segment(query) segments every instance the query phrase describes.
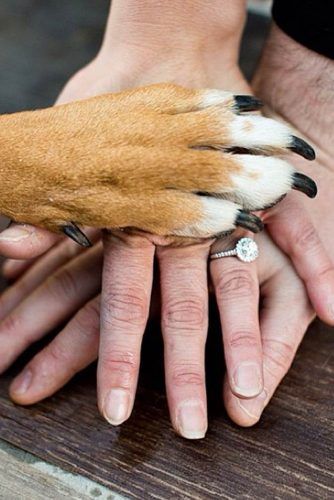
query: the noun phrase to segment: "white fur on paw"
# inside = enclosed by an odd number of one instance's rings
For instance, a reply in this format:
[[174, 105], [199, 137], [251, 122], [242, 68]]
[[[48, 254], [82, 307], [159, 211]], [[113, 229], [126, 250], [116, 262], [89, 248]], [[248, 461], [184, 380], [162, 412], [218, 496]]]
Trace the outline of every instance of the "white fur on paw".
[[269, 206], [274, 203], [284, 195], [291, 189], [293, 180], [292, 177], [295, 171], [289, 163], [279, 158], [247, 155], [233, 155], [243, 167], [241, 171], [231, 176], [233, 185], [231, 198], [237, 202], [242, 204], [245, 209], [260, 209]]
[[213, 106], [227, 105], [232, 106], [234, 103], [234, 97], [232, 93], [224, 91], [216, 90], [204, 90], [202, 98], [200, 108], [205, 108]]
[[236, 225], [236, 218], [242, 207], [228, 200], [222, 200], [204, 196], [200, 198], [203, 208], [202, 214], [202, 219], [196, 223], [175, 231], [174, 230], [173, 234], [186, 237], [211, 237], [218, 234], [235, 229]]
[[280, 148], [284, 148], [288, 147], [291, 141], [292, 133], [290, 129], [284, 125], [276, 121], [260, 116], [235, 116], [230, 125], [229, 131], [231, 146], [236, 146], [252, 149]]

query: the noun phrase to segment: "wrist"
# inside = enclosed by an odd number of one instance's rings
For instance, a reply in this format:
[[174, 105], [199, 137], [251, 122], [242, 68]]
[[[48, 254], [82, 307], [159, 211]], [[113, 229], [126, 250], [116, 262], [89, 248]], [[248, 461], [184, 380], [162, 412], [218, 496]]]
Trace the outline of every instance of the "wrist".
[[114, 0], [107, 24], [106, 32], [102, 46], [96, 58], [87, 66], [76, 74], [66, 86], [58, 102], [67, 102], [75, 99], [112, 91], [119, 91], [131, 87], [160, 82], [170, 82], [190, 87], [202, 87], [221, 88], [246, 94], [250, 90], [241, 75], [238, 65], [239, 45], [246, 14], [245, 0], [223, 0], [208, 2], [192, 0], [171, 0], [167, 2], [148, 0]]
[[111, 9], [103, 42], [99, 56], [103, 58], [105, 62], [111, 61], [118, 57], [127, 60], [132, 57], [131, 64], [146, 65], [153, 59], [155, 65], [158, 59], [162, 61], [174, 58], [180, 60], [188, 58], [204, 60], [208, 58], [212, 60], [228, 59], [236, 63], [238, 59], [239, 44], [246, 16], [245, 0], [213, 0], [209, 2], [194, 0], [185, 0], [181, 2], [174, 0], [166, 1], [152, 0], [114, 0]]
[[225, 56], [222, 52], [218, 54], [211, 54], [207, 57], [197, 54], [189, 54], [171, 53], [164, 57], [159, 54], [153, 54], [149, 57], [139, 59], [134, 52], [125, 52], [119, 51], [111, 60], [102, 54], [98, 56], [93, 74], [95, 81], [109, 81], [109, 87], [116, 91], [139, 86], [149, 85], [155, 83], [168, 82], [192, 88], [219, 88], [240, 93], [250, 93], [249, 89], [236, 62]]

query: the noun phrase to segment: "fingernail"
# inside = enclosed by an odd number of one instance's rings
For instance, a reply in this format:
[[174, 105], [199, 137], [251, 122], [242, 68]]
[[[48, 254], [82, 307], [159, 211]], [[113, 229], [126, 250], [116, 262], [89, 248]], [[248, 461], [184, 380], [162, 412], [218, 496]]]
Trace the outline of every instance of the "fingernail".
[[184, 438], [191, 439], [199, 439], [204, 438], [207, 428], [207, 424], [206, 413], [203, 406], [202, 402], [198, 400], [188, 400], [181, 403], [178, 408], [176, 420], [177, 428], [180, 433]]
[[23, 395], [21, 394], [27, 393], [26, 392], [31, 384], [31, 383], [33, 376], [31, 369], [25, 369], [15, 378], [11, 386], [10, 391], [18, 395]]
[[130, 397], [129, 392], [125, 390], [120, 388], [112, 388], [109, 392], [106, 398], [104, 408], [104, 415], [106, 419], [110, 424], [115, 425], [119, 425], [125, 421], [128, 417], [130, 402]]
[[246, 415], [252, 419], [252, 423], [258, 421], [263, 411], [267, 398], [267, 394], [264, 389], [256, 398], [252, 399], [237, 399], [238, 405]]
[[23, 227], [19, 226], [18, 226], [11, 228], [11, 227], [3, 231], [0, 235], [0, 241], [17, 242], [29, 237], [32, 233]]
[[262, 377], [260, 366], [258, 364], [251, 362], [246, 362], [240, 364], [237, 368], [234, 374], [233, 381], [233, 392], [238, 395], [248, 398], [251, 398], [259, 395], [263, 388]]

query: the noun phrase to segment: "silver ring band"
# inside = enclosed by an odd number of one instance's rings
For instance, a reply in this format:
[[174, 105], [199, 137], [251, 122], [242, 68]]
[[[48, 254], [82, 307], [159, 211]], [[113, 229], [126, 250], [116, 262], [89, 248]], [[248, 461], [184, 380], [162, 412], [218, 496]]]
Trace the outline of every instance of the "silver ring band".
[[240, 260], [244, 262], [248, 262], [249, 263], [255, 261], [259, 255], [259, 251], [257, 243], [252, 239], [247, 237], [239, 239], [234, 249], [214, 253], [210, 255], [210, 260], [221, 259], [219, 258], [235, 256]]

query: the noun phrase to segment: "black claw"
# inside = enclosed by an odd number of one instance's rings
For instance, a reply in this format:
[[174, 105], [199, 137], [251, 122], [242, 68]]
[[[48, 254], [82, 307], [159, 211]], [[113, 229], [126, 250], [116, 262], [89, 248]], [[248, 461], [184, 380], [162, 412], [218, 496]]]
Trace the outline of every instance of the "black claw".
[[217, 239], [227, 238], [226, 237], [231, 235], [232, 233], [233, 235], [234, 229], [230, 230], [224, 231], [223, 232], [217, 233], [213, 236]]
[[67, 236], [83, 247], [91, 247], [92, 243], [90, 241], [74, 222], [71, 222], [67, 225], [62, 226], [62, 230], [66, 236]]
[[306, 159], [309, 160], [314, 160], [316, 156], [314, 150], [307, 142], [300, 138], [293, 135], [292, 137], [291, 135], [291, 141], [288, 147], [290, 150], [300, 155]]
[[256, 111], [260, 109], [263, 105], [263, 103], [257, 98], [253, 96], [243, 95], [235, 95], [234, 98], [235, 103], [234, 105], [237, 111]]
[[317, 185], [312, 179], [302, 173], [296, 172], [293, 175], [293, 179], [292, 188], [296, 190], [300, 191], [306, 194], [308, 197], [313, 198], [317, 195]]
[[236, 226], [239, 226], [251, 231], [251, 232], [256, 233], [260, 232], [264, 227], [264, 225], [261, 219], [253, 214], [240, 210], [239, 209], [238, 214], [235, 223]]

